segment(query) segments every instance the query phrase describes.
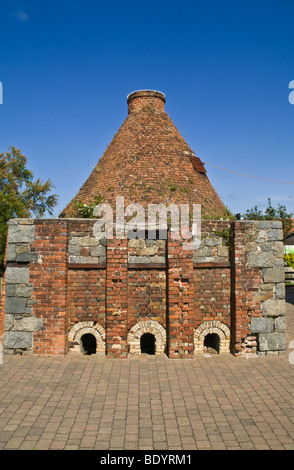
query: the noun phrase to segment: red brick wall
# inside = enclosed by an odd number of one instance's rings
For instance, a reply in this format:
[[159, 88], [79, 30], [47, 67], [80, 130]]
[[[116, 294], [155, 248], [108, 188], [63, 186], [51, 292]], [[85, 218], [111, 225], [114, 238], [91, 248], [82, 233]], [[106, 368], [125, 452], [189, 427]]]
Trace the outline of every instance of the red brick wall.
[[195, 306], [194, 325], [196, 329], [205, 321], [218, 320], [224, 323], [230, 328], [231, 320], [230, 321], [231, 313], [231, 276], [230, 269], [226, 268], [209, 268], [205, 269], [194, 269], [195, 295]]
[[127, 248], [128, 248], [127, 239], [123, 240], [114, 240], [108, 240], [107, 257], [106, 301], [106, 315], [107, 337], [107, 344], [106, 342], [107, 353], [109, 357], [127, 357], [128, 353], [127, 336], [127, 308], [128, 302], [127, 295], [128, 291], [127, 286], [127, 263], [128, 259]]
[[169, 323], [168, 327], [169, 339], [169, 358], [188, 358], [193, 357], [194, 343], [194, 287], [193, 264], [193, 251], [183, 250], [181, 240], [171, 240], [169, 237], [168, 242], [169, 263], [168, 286], [168, 313]]
[[95, 321], [105, 328], [105, 302], [106, 296], [105, 292], [106, 282], [106, 269], [98, 269], [68, 269], [68, 305], [67, 309], [68, 327], [69, 330], [75, 323], [85, 321]]
[[165, 270], [144, 269], [140, 269], [136, 270], [128, 270], [128, 329], [130, 329], [136, 322], [150, 319], [157, 321], [165, 328], [166, 326], [166, 275]]
[[246, 339], [250, 333], [250, 324], [251, 316], [262, 316], [262, 308], [260, 302], [254, 298], [254, 292], [258, 291], [260, 285], [263, 281], [262, 273], [261, 269], [257, 268], [248, 267], [247, 262], [247, 253], [244, 249], [246, 242], [246, 238], [245, 234], [246, 226], [243, 222], [235, 222], [233, 244], [232, 277], [232, 290], [233, 294], [232, 301], [232, 329], [231, 333], [233, 345], [233, 353], [237, 354], [242, 352], [242, 350], [245, 346]]
[[35, 302], [33, 306], [33, 315], [43, 319], [43, 327], [41, 331], [34, 333], [34, 354], [57, 355], [63, 355], [66, 351], [66, 328], [67, 284], [67, 223], [60, 220], [38, 220], [36, 222], [36, 235], [35, 242], [31, 244], [31, 251], [37, 251], [39, 258], [39, 262], [31, 263], [30, 268], [30, 281], [34, 287], [32, 298]]

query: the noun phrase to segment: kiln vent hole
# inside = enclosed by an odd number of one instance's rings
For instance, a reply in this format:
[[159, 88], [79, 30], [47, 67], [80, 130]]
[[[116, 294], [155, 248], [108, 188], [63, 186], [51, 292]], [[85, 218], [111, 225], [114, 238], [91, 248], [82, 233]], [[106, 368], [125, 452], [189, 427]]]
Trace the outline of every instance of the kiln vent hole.
[[89, 333], [85, 334], [81, 337], [81, 350], [83, 354], [88, 355], [96, 354], [96, 339], [94, 335]]
[[205, 352], [208, 352], [214, 354], [219, 354], [220, 346], [220, 339], [219, 335], [215, 333], [210, 333], [212, 334], [207, 334], [204, 339], [204, 348]]
[[141, 337], [140, 341], [141, 353], [144, 354], [155, 355], [155, 337], [153, 334], [149, 333], [144, 333]]

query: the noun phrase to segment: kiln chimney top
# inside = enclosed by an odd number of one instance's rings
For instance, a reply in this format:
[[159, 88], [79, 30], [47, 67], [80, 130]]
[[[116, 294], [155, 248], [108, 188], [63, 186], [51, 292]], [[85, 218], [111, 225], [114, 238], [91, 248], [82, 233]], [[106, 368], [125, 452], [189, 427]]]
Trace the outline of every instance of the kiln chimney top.
[[128, 113], [134, 112], [144, 108], [147, 109], [152, 109], [160, 112], [164, 112], [165, 110], [164, 106], [166, 101], [165, 96], [162, 92], [157, 91], [153, 90], [139, 90], [135, 91], [128, 95], [127, 99], [128, 107]]

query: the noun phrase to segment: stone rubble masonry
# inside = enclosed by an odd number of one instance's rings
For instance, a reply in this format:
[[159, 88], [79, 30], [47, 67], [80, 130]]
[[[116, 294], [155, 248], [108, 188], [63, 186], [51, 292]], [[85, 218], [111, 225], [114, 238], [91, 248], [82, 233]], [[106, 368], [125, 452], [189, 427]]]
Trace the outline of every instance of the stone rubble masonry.
[[33, 219], [14, 219], [9, 222], [6, 257], [6, 261], [7, 265], [5, 275], [5, 316], [4, 327], [6, 331], [4, 341], [4, 352], [9, 353], [19, 350], [27, 354], [33, 352], [33, 334], [41, 329], [42, 325], [42, 320], [35, 317], [32, 311], [32, 300], [33, 286], [30, 280], [30, 263], [37, 262], [37, 254], [31, 247], [35, 239], [36, 227]]
[[168, 231], [168, 240], [118, 239], [96, 239], [93, 232], [95, 219], [59, 219], [14, 219], [10, 221], [6, 251], [5, 289], [0, 317], [0, 338], [4, 338], [4, 350], [7, 355], [16, 353], [63, 356], [71, 350], [81, 351], [81, 334], [92, 332], [98, 342], [97, 351], [110, 357], [126, 358], [131, 354], [140, 354], [140, 338], [147, 332], [153, 334], [157, 343], [156, 354], [166, 353], [170, 358], [189, 358], [203, 353], [205, 335], [214, 334], [220, 337], [220, 354], [229, 351], [237, 356], [285, 355], [286, 345], [285, 299], [282, 232], [281, 223], [274, 221], [257, 221], [201, 220], [202, 242], [198, 249], [183, 250], [182, 240], [174, 240]]
[[101, 240], [99, 240], [90, 235], [89, 232], [82, 232], [79, 231], [75, 232], [70, 232], [69, 235], [68, 249], [69, 263], [106, 263], [106, 250], [105, 243]]
[[166, 263], [165, 250], [166, 252], [166, 240], [130, 239], [128, 242], [128, 263]]
[[195, 250], [193, 255], [195, 263], [205, 263], [214, 262], [212, 263], [228, 262], [230, 261], [229, 242], [229, 238], [231, 229], [229, 221], [217, 221], [217, 223], [210, 221], [202, 221], [201, 226], [202, 231], [201, 236], [201, 243], [200, 247]]
[[[286, 344], [285, 299], [285, 281], [283, 265], [283, 239], [281, 222], [275, 221], [253, 221], [246, 224], [235, 222], [235, 279], [236, 311], [236, 335], [240, 342], [239, 350], [241, 354], [250, 352], [250, 346], [255, 351], [256, 346], [258, 355], [272, 355], [285, 354]], [[238, 248], [242, 237], [243, 249]], [[243, 296], [247, 295], [246, 303], [242, 298], [242, 288]]]

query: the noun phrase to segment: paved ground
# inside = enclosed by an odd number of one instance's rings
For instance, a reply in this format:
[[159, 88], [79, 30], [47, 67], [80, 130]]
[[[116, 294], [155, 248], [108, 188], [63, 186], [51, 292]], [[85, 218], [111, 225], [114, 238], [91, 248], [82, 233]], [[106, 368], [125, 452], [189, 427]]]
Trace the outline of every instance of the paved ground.
[[[64, 358], [5, 356], [3, 364], [0, 368], [0, 449], [56, 449], [145, 450], [240, 449], [279, 449], [283, 450], [294, 449], [294, 366], [289, 361], [288, 352], [286, 356], [252, 359], [240, 359], [230, 355], [224, 356], [201, 357], [185, 361], [148, 356], [124, 360], [101, 358], [94, 356], [68, 356]], [[287, 319], [289, 328], [288, 341], [294, 340], [294, 290], [288, 292]]]

